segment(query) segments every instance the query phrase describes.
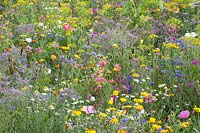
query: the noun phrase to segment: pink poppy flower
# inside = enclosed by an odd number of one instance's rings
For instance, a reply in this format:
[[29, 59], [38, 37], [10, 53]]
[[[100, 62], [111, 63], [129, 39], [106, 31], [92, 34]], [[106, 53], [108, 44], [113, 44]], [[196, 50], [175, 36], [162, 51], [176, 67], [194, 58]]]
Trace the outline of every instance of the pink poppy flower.
[[178, 115], [178, 118], [181, 119], [185, 119], [189, 117], [190, 113], [188, 110], [183, 110], [185, 111], [181, 111]]
[[96, 109], [95, 111], [94, 106], [90, 105], [91, 106], [84, 106], [82, 107], [82, 111], [89, 115], [90, 114], [96, 113]]
[[65, 24], [67, 25], [64, 25], [64, 29], [67, 31], [71, 29], [71, 26], [69, 24]]

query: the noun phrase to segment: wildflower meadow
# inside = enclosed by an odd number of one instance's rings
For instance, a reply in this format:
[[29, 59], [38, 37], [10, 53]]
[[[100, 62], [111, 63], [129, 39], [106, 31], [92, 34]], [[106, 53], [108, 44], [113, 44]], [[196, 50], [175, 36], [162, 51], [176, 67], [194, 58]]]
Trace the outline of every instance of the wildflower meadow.
[[200, 9], [200, 0], [0, 0], [0, 133], [200, 133]]

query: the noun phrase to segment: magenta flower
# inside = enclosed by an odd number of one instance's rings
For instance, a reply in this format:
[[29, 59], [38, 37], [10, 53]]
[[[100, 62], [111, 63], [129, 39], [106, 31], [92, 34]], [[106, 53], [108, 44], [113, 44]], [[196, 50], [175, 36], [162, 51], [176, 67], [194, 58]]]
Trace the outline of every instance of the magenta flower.
[[178, 118], [181, 119], [185, 119], [189, 117], [190, 113], [188, 110], [183, 110], [185, 111], [181, 111], [178, 115]]

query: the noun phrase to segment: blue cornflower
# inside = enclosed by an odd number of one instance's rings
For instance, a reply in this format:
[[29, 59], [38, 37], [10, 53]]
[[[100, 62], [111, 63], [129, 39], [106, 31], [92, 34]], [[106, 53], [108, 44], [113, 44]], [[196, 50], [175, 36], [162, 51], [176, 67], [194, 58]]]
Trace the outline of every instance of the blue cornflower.
[[129, 82], [130, 81], [132, 80], [132, 76], [131, 75], [127, 75], [126, 78]]

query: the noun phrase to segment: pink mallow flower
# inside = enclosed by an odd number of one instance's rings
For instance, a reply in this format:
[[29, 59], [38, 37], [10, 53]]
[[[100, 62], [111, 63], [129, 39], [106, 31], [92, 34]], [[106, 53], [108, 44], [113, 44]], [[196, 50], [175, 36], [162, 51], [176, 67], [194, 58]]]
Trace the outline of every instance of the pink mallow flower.
[[93, 114], [96, 113], [96, 109], [95, 111], [94, 106], [90, 105], [91, 106], [84, 106], [82, 107], [82, 111], [89, 115], [89, 114]]
[[28, 45], [28, 47], [27, 45], [25, 51], [28, 52], [28, 51], [32, 51], [33, 48], [32, 47]]
[[181, 111], [178, 115], [178, 118], [181, 119], [185, 119], [189, 117], [190, 113], [188, 110], [183, 110], [185, 111]]
[[36, 50], [38, 53], [42, 53], [42, 49], [40, 48], [36, 48]]
[[100, 61], [98, 64], [99, 67], [104, 67], [106, 64], [106, 62], [104, 61]]

